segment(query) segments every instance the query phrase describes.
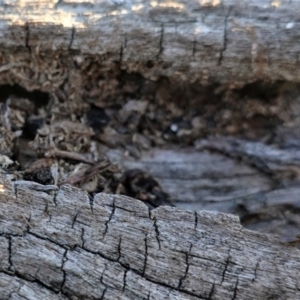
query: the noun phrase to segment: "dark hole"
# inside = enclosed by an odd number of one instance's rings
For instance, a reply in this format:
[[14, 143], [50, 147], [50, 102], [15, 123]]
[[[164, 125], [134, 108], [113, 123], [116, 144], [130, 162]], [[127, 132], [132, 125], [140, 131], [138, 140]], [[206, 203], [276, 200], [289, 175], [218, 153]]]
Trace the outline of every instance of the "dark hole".
[[29, 139], [34, 139], [36, 135], [38, 129], [40, 129], [45, 124], [45, 120], [44, 117], [38, 116], [33, 115], [26, 119], [23, 129], [23, 137]]
[[110, 122], [110, 118], [106, 113], [104, 109], [91, 105], [91, 109], [86, 113], [86, 118], [87, 124], [97, 131], [104, 127]]
[[277, 96], [279, 92], [280, 82], [276, 82], [275, 84], [263, 82], [259, 81], [260, 82], [254, 82], [250, 84], [246, 85], [241, 89], [240, 89], [238, 93], [242, 100], [244, 97], [251, 98], [255, 98], [259, 99], [263, 101], [270, 102]]
[[[22, 137], [28, 139], [26, 138], [32, 139], [35, 137], [37, 129], [41, 128], [45, 124], [45, 119], [38, 115], [38, 110], [42, 107], [47, 106], [49, 102], [49, 94], [38, 90], [35, 90], [31, 92], [26, 90], [26, 89], [19, 85], [15, 84], [16, 85], [4, 85], [0, 86], [0, 103], [6, 101], [10, 96], [14, 96], [18, 99], [19, 98], [24, 98], [30, 100], [30, 112], [27, 111], [26, 121], [23, 128], [23, 133]], [[11, 106], [17, 105], [16, 102]]]
[[38, 90], [35, 90], [31, 92], [28, 91], [24, 88], [19, 85], [15, 84], [16, 85], [4, 85], [0, 86], [0, 102], [5, 102], [10, 95], [14, 95], [21, 98], [26, 98], [33, 102], [34, 105], [36, 110], [35, 114], [39, 108], [47, 105], [49, 101], [49, 94]]
[[146, 64], [147, 68], [153, 68], [154, 64], [153, 61], [149, 60], [149, 62], [148, 60]]

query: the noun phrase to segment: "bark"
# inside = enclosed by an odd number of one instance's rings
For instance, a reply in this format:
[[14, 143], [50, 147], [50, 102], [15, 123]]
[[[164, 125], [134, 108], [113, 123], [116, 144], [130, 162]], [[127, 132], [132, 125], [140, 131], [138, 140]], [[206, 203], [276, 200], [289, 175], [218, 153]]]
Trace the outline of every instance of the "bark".
[[121, 196], [98, 194], [91, 198], [84, 192], [68, 185], [63, 186], [59, 189], [55, 186], [43, 186], [33, 182], [13, 181], [12, 176], [1, 174], [1, 228], [0, 291], [2, 299], [38, 299], [42, 298], [53, 299], [264, 299], [268, 298], [285, 299], [296, 299], [300, 297], [298, 285], [299, 259], [299, 250], [295, 248], [279, 242], [277, 238], [248, 230], [240, 225], [238, 217], [227, 214], [201, 211], [193, 212], [171, 207], [161, 207], [151, 211], [140, 201]]
[[[269, 80], [285, 80], [299, 82], [299, 55], [298, 34], [299, 28], [298, 15], [299, 7], [297, 1], [235, 1], [231, 0], [217, 1], [208, 0], [154, 1], [77, 1], [26, 1], [26, 3], [15, 1], [1, 5], [1, 48], [4, 53], [21, 53], [25, 51], [40, 52], [62, 52], [76, 56], [77, 61], [85, 59], [77, 55], [100, 55], [103, 63], [118, 62], [128, 71], [136, 71], [148, 78], [155, 79], [164, 76], [182, 81], [187, 79], [192, 81], [199, 80], [203, 83], [213, 82], [234, 84], [251, 82], [258, 79]], [[1, 72], [23, 65], [19, 61], [0, 68]]]

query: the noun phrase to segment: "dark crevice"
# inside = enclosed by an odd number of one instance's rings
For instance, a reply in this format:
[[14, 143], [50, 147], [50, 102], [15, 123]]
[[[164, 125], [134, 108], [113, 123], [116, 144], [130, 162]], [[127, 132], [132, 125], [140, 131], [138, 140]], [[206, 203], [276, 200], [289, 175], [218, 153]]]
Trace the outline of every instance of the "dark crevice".
[[209, 294], [208, 299], [212, 299], [214, 293], [215, 283], [213, 283], [212, 288]]
[[52, 216], [50, 212], [49, 211], [49, 204], [47, 200], [46, 203], [44, 212], [49, 218], [48, 222], [52, 223], [51, 222], [52, 220]]
[[231, 7], [228, 12], [226, 17], [225, 18], [224, 26], [223, 41], [223, 46], [220, 52], [220, 54], [218, 62], [218, 66], [221, 66], [222, 64], [223, 59], [223, 55], [227, 48], [227, 44], [228, 40], [227, 35], [228, 37], [227, 29], [228, 21], [231, 11]]
[[81, 247], [83, 248], [85, 243], [84, 242], [84, 228], [82, 228], [81, 237], [82, 244]]
[[145, 274], [146, 269], [147, 265], [148, 249], [147, 236], [144, 240], [145, 244], [145, 256], [143, 269], [142, 274], [143, 277]]
[[28, 217], [28, 219], [26, 219], [26, 217], [22, 215], [24, 219], [27, 226], [26, 227], [26, 233], [29, 233], [31, 226], [30, 227], [31, 216], [31, 212]]
[[12, 262], [12, 237], [10, 236], [6, 237], [8, 238], [8, 247], [9, 259], [8, 257], [9, 266], [8, 271], [12, 272], [13, 274], [15, 271], [15, 269]]
[[78, 216], [80, 212], [77, 212], [74, 217], [72, 223], [71, 228], [74, 229], [74, 225]]
[[222, 275], [221, 285], [225, 280], [225, 276], [230, 262], [230, 250], [229, 253], [225, 263], [225, 265]]
[[93, 213], [94, 199], [94, 193], [93, 195], [89, 194], [88, 193], [89, 198], [89, 202], [91, 210], [92, 214]]
[[30, 23], [26, 22], [25, 27], [25, 47], [27, 48], [30, 53], [31, 51], [31, 47], [29, 45], [30, 33], [29, 24]]
[[183, 252], [185, 256], [185, 259], [186, 267], [184, 275], [180, 278], [178, 288], [180, 291], [183, 282], [185, 279], [188, 273], [189, 269], [189, 253], [190, 253], [192, 248], [192, 244], [190, 244], [189, 250], [187, 254], [187, 252]]
[[120, 236], [118, 245], [117, 249], [118, 253], [118, 257], [117, 257], [116, 261], [119, 262], [121, 257], [121, 247], [122, 239]]
[[124, 39], [124, 43], [121, 44], [119, 57], [119, 61], [121, 64], [123, 60], [123, 56], [124, 48], [126, 48], [127, 42], [127, 38], [125, 35]]
[[195, 218], [195, 223], [194, 230], [196, 230], [198, 225], [198, 215], [196, 211], [194, 212]]
[[62, 291], [66, 280], [66, 271], [64, 269], [64, 264], [68, 261], [67, 254], [68, 250], [66, 249], [62, 258], [62, 264], [61, 269], [63, 273], [63, 280], [59, 290]]
[[114, 215], [116, 207], [115, 204], [115, 197], [113, 200], [111, 213], [108, 219], [105, 223], [105, 227], [104, 236], [104, 238], [107, 233], [108, 231], [108, 226]]
[[122, 290], [124, 294], [126, 287], [126, 282], [128, 270], [125, 270], [124, 274], [123, 283], [124, 281], [123, 289]]
[[157, 223], [157, 220], [155, 216], [154, 220], [154, 224], [153, 224], [155, 229], [156, 235], [156, 239], [158, 243], [159, 247], [159, 250], [161, 250], [161, 245], [159, 237], [160, 235]]
[[73, 25], [72, 29], [70, 42], [68, 48], [69, 52], [71, 50], [75, 35], [76, 31], [75, 27]]
[[237, 279], [234, 289], [234, 293], [232, 299], [233, 300], [235, 300], [237, 296], [238, 289], [239, 279]]
[[101, 275], [100, 280], [100, 282], [103, 286], [104, 284], [104, 289], [100, 299], [104, 299], [105, 294], [107, 290], [107, 286], [106, 285], [103, 281], [104, 274], [106, 270], [106, 267], [105, 267]]
[[150, 221], [152, 219], [151, 214], [151, 210], [149, 206], [147, 206], [148, 210], [148, 217]]
[[163, 51], [163, 47], [164, 31], [164, 27], [162, 23], [161, 28], [161, 30], [159, 44], [159, 50], [157, 56], [156, 55], [156, 60], [158, 60]]
[[53, 200], [55, 206], [57, 207], [58, 206], [57, 201], [57, 196], [59, 192], [60, 191], [54, 191]]
[[[7, 300], [11, 300], [12, 298], [12, 294], [15, 294], [16, 292], [14, 290], [9, 293], [7, 298], [5, 299]], [[18, 294], [21, 288], [21, 283], [18, 289], [17, 294]], [[26, 298], [25, 300], [27, 300]]]
[[100, 300], [104, 299], [105, 293], [106, 295], [107, 287], [105, 287], [101, 296]]

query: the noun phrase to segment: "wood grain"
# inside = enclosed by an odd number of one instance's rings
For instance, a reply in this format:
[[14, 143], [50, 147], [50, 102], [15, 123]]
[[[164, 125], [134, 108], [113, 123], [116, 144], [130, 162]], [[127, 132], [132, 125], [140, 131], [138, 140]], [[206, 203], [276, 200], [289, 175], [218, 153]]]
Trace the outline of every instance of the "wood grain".
[[299, 249], [280, 243], [276, 237], [247, 230], [240, 225], [238, 217], [222, 213], [202, 211], [194, 212], [172, 207], [160, 207], [150, 212], [142, 202], [122, 196], [98, 194], [91, 198], [84, 192], [68, 185], [63, 186], [58, 190], [53, 187], [53, 191], [41, 191], [41, 185], [13, 181], [11, 175], [1, 175], [0, 240], [1, 253], [0, 260], [0, 292], [6, 299], [10, 297], [36, 299], [42, 294], [51, 299], [80, 299], [264, 299], [274, 297], [278, 299], [296, 299], [300, 296], [298, 287], [299, 257]]

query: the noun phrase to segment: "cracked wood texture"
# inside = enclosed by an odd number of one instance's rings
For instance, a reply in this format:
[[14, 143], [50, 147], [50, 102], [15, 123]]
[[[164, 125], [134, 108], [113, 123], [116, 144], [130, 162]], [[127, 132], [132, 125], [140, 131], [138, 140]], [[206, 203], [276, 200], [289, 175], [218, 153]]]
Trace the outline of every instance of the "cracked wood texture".
[[[166, 0], [152, 1], [130, 0], [81, 0], [63, 0], [39, 1], [22, 0], [18, 1], [2, 1], [0, 5], [1, 23], [1, 50], [8, 53], [37, 49], [42, 52], [64, 51], [73, 54], [88, 54], [101, 55], [103, 62], [120, 62], [124, 70], [137, 72], [150, 79], [156, 79], [162, 76], [181, 81], [188, 80], [192, 81], [197, 80], [203, 84], [213, 82], [233, 84], [243, 84], [257, 80], [285, 80], [299, 82], [300, 74], [299, 61], [300, 47], [298, 42], [300, 25], [298, 16], [299, 6], [298, 1], [280, 0], [255, 0], [251, 1], [223, 0], [182, 0], [172, 1]], [[9, 67], [18, 67], [20, 63], [16, 62]], [[0, 71], [6, 71], [6, 67]]]
[[1, 299], [272, 299], [296, 299], [300, 298], [298, 274], [300, 270], [299, 249], [281, 243], [274, 237], [245, 229], [240, 224], [237, 216], [222, 213], [201, 211], [193, 212], [171, 207], [160, 207], [151, 211], [140, 201], [122, 196], [98, 194], [91, 199], [87, 193], [68, 185], [60, 187], [50, 186], [45, 187], [33, 182], [13, 181], [12, 175], [1, 175], [1, 182], [0, 235], [0, 289]]
[[[237, 217], [223, 213], [199, 211], [193, 212], [179, 208], [163, 207], [150, 211], [142, 202], [125, 197], [99, 194], [90, 199], [88, 194], [70, 186], [56, 187], [16, 181], [9, 175], [0, 175], [0, 299], [275, 299], [299, 299], [299, 249], [280, 243], [277, 238], [248, 230], [241, 226]], [[89, 56], [101, 56], [100, 61], [109, 68], [117, 62], [126, 72], [138, 72], [146, 78], [155, 80], [162, 76], [182, 82], [186, 80], [206, 84], [216, 82], [234, 86], [258, 80], [283, 80], [299, 82], [298, 3], [290, 1], [226, 1], [216, 0], [184, 1], [91, 1], [87, 0], [29, 1], [2, 1], [0, 5], [1, 84], [18, 83], [29, 90], [40, 89], [48, 92], [55, 91], [66, 78], [72, 78], [77, 63]], [[265, 203], [277, 202], [298, 205], [295, 197], [299, 189], [293, 186], [274, 189], [273, 175], [291, 164], [297, 173], [298, 156], [284, 156], [286, 152], [274, 152], [273, 148], [264, 149], [245, 143], [231, 148], [231, 142], [210, 140], [197, 144], [199, 150], [208, 149], [216, 152], [191, 153], [183, 151], [175, 151], [178, 164], [174, 166], [174, 151], [156, 150], [156, 165], [150, 162], [153, 153], [139, 162], [121, 159], [124, 165], [148, 165], [150, 173], [162, 180], [162, 185], [171, 195], [175, 204], [190, 208], [191, 203], [198, 209], [223, 209], [227, 212], [236, 212], [241, 204], [251, 211], [259, 210]], [[59, 55], [63, 53], [72, 58], [61, 66], [69, 71], [63, 78], [55, 79], [56, 70], [49, 76], [44, 70], [50, 66], [42, 63], [46, 54], [60, 65]], [[196, 191], [187, 197], [180, 185], [185, 179], [185, 189]], [[250, 157], [250, 163], [241, 163], [236, 160], [243, 156]], [[167, 154], [168, 159], [162, 169], [160, 158]], [[27, 77], [18, 70], [23, 67], [30, 71]], [[260, 162], [267, 159], [267, 167]], [[48, 88], [45, 78], [52, 83]], [[264, 157], [265, 152], [275, 155]], [[230, 175], [225, 172], [229, 165]], [[219, 181], [214, 181], [217, 172]]]

